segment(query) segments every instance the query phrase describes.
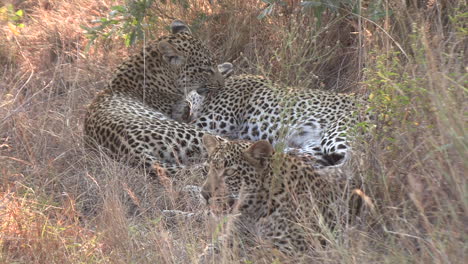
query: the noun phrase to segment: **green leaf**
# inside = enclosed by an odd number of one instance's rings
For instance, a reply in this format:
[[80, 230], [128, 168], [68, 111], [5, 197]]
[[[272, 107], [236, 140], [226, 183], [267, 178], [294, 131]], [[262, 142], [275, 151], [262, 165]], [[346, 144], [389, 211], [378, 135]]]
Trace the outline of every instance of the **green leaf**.
[[86, 26], [82, 25], [80, 25], [81, 28], [87, 31], [90, 31], [90, 28]]
[[21, 10], [16, 11], [15, 13], [18, 17], [22, 17], [23, 15], [23, 10], [19, 9]]
[[127, 12], [126, 11], [126, 8], [124, 6], [120, 6], [120, 5], [118, 6], [113, 6], [112, 5], [111, 10], [117, 11], [123, 13]]
[[129, 47], [131, 44], [131, 42], [129, 34], [125, 34], [124, 38], [126, 47]]

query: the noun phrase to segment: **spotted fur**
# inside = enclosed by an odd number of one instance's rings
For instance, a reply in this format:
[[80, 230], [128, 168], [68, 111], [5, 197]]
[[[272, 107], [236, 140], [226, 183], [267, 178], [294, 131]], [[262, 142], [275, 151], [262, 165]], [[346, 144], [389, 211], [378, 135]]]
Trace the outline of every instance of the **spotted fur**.
[[245, 75], [239, 75], [227, 79], [224, 87], [218, 90], [214, 90], [206, 96], [192, 97], [196, 99], [192, 107], [199, 112], [192, 114], [194, 125], [199, 128], [216, 134], [234, 139], [257, 140], [267, 140], [274, 145], [284, 143], [286, 150], [320, 157], [323, 164], [338, 165], [344, 162], [350, 149], [348, 132], [360, 119], [359, 115], [365, 107], [366, 103], [355, 95], [349, 94], [342, 94], [318, 90], [301, 91], [297, 89], [282, 87], [261, 76]]
[[199, 40], [194, 37], [187, 26], [180, 21], [174, 21], [171, 26], [173, 33], [160, 38], [156, 41], [147, 45], [142, 51], [132, 56], [120, 65], [104, 91], [97, 95], [89, 107], [85, 120], [84, 128], [85, 140], [88, 146], [105, 148], [114, 157], [128, 159], [132, 162], [150, 167], [157, 162], [160, 166], [170, 169], [180, 164], [188, 164], [206, 157], [205, 151], [202, 145], [202, 136], [207, 133], [190, 125], [177, 122], [171, 118], [173, 111], [173, 105], [184, 99], [186, 94], [195, 90], [207, 91], [211, 89], [218, 89], [224, 85], [224, 79], [218, 70], [209, 51]]
[[[312, 157], [281, 153], [274, 154], [273, 146], [267, 141], [248, 142], [244, 141], [220, 141], [215, 137], [208, 135], [202, 138], [209, 154], [208, 164], [209, 168], [208, 176], [202, 188], [202, 196], [211, 203], [221, 204], [222, 208], [234, 208], [232, 214], [236, 216], [229, 224], [222, 240], [228, 246], [232, 246], [236, 243], [252, 244], [254, 238], [258, 237], [287, 254], [299, 254], [313, 248], [314, 244], [306, 234], [314, 233], [320, 242], [322, 235], [322, 230], [332, 226], [336, 221], [334, 214], [334, 203], [343, 189], [337, 189], [337, 178], [315, 169], [311, 165], [316, 161]], [[212, 254], [219, 253], [219, 245], [211, 245], [202, 257], [204, 259], [210, 258]]]
[[[202, 88], [189, 92], [183, 100], [179, 100], [176, 104], [173, 105], [171, 117], [178, 122], [182, 122], [186, 123], [197, 118], [201, 111], [206, 95], [209, 93], [210, 89], [204, 89]], [[218, 70], [223, 77], [224, 78], [228, 78], [232, 73], [232, 64], [225, 62], [225, 63], [218, 65]]]

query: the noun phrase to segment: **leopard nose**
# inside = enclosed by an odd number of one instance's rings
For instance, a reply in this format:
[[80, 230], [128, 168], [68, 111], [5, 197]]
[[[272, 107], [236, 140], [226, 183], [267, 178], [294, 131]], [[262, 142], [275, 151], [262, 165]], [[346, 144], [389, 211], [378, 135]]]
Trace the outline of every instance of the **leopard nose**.
[[211, 196], [210, 192], [209, 192], [202, 190], [201, 193], [202, 197], [205, 199], [207, 204], [208, 204], [209, 200], [211, 197]]

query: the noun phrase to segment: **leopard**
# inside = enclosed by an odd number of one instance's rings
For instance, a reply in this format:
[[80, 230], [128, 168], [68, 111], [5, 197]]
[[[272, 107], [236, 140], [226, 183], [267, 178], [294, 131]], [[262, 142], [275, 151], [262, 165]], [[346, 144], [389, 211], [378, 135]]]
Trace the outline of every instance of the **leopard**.
[[[310, 163], [317, 162], [313, 156], [280, 152], [276, 152], [270, 142], [265, 140], [254, 141], [236, 140], [223, 141], [211, 135], [206, 134], [203, 138], [203, 142], [209, 154], [208, 162], [208, 175], [202, 187], [201, 194], [206, 200], [208, 204], [216, 204], [221, 208], [221, 212], [227, 212], [233, 216], [228, 223], [226, 230], [218, 241], [208, 246], [200, 258], [200, 263], [206, 263], [220, 255], [221, 245], [231, 248], [235, 245], [257, 245], [254, 239], [258, 238], [288, 256], [299, 256], [314, 248], [321, 247], [326, 241], [324, 234], [342, 220], [336, 209], [343, 194], [356, 184], [344, 184], [342, 180], [338, 180], [333, 173], [341, 170], [317, 169]], [[351, 206], [358, 206], [359, 197], [349, 201]]]
[[195, 37], [187, 25], [178, 19], [171, 23], [171, 33], [163, 36], [147, 44], [138, 52], [128, 58], [118, 67], [104, 90], [97, 95], [88, 107], [84, 122], [84, 139], [85, 145], [93, 149], [102, 149], [111, 156], [119, 160], [124, 159], [133, 165], [141, 166], [153, 173], [157, 167], [164, 169], [169, 176], [179, 172], [181, 166], [192, 164], [204, 159], [207, 155], [202, 143], [202, 137], [209, 132], [197, 128], [192, 125], [178, 122], [176, 116], [185, 115], [174, 111], [174, 105], [184, 101], [186, 94], [198, 89], [201, 93], [223, 87], [225, 78], [220, 70], [228, 72], [233, 64], [227, 63], [216, 65], [211, 53], [202, 41]]
[[254, 141], [261, 140], [267, 140], [276, 147], [282, 148], [286, 152], [294, 152], [316, 156], [321, 162], [316, 164], [323, 166], [342, 166], [350, 156], [350, 144], [354, 130], [358, 124], [366, 124], [370, 123], [369, 107], [366, 99], [362, 95], [339, 93], [317, 89], [302, 89], [298, 87], [289, 87], [275, 83], [263, 76], [246, 74], [241, 74], [226, 78], [224, 86], [220, 89], [201, 95], [193, 91], [190, 99], [194, 102], [191, 106], [194, 112], [186, 122], [192, 124], [196, 127], [230, 139], [241, 139]]

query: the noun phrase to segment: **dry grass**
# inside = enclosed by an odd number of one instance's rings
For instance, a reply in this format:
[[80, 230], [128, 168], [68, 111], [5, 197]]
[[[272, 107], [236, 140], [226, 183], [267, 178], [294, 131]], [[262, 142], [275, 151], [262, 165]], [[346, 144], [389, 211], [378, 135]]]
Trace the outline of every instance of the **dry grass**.
[[[364, 189], [376, 205], [377, 214], [342, 228], [344, 236], [330, 235], [331, 246], [313, 256], [315, 260], [326, 263], [463, 263], [467, 253], [466, 243], [468, 216], [466, 169], [467, 152], [466, 129], [466, 1], [389, 1], [386, 6], [392, 13], [376, 22], [343, 12], [339, 16], [327, 10], [321, 21], [322, 25], [316, 28], [317, 19], [310, 13], [300, 13], [296, 0], [278, 9], [271, 16], [260, 21], [256, 18], [263, 4], [258, 1], [216, 1], [212, 6], [206, 1], [188, 0], [192, 7], [189, 11], [176, 4], [155, 5], [151, 11], [163, 19], [149, 31], [153, 37], [165, 31], [164, 26], [174, 17], [195, 25], [194, 30], [209, 43], [220, 61], [234, 61], [239, 72], [261, 73], [288, 85], [370, 94], [377, 113], [377, 126], [372, 135], [356, 142], [355, 155], [348, 169], [364, 180]], [[4, 21], [0, 21], [0, 249], [0, 263], [193, 263], [208, 242], [216, 225], [185, 222], [168, 224], [161, 220], [160, 209], [198, 210], [197, 206], [182, 202], [187, 198], [176, 188], [155, 185], [143, 172], [129, 168], [83, 148], [81, 131], [86, 105], [103, 86], [114, 68], [129, 52], [118, 38], [101, 41], [88, 53], [84, 52], [86, 40], [80, 25], [89, 25], [91, 20], [108, 12], [113, 1], [70, 0], [66, 1], [41, 0], [37, 1], [9, 1], [25, 11], [24, 28], [15, 36]], [[252, 263], [279, 263], [275, 256], [258, 250]], [[365, 15], [367, 1], [363, 1], [362, 10]], [[204, 21], [199, 14], [209, 14]]]

